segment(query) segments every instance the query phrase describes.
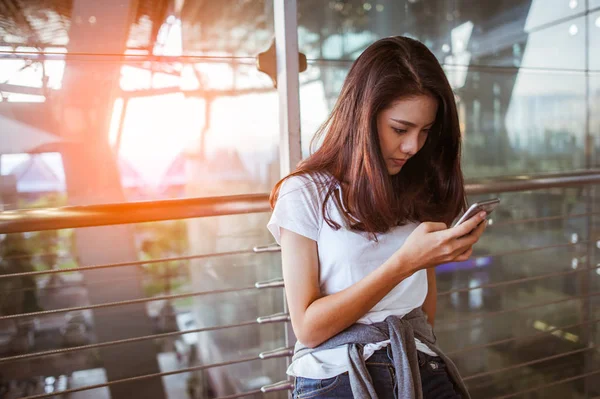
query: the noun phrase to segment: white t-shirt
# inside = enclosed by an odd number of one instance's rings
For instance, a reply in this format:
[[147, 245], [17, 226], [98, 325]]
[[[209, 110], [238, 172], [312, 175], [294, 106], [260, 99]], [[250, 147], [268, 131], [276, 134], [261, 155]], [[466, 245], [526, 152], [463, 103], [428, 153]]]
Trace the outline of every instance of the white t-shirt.
[[[341, 213], [331, 196], [327, 204], [328, 216], [343, 227], [336, 231], [323, 219], [322, 206], [327, 191], [328, 183], [334, 178], [327, 174], [294, 176], [285, 180], [280, 189], [278, 199], [267, 227], [280, 245], [280, 227], [317, 241], [319, 264], [319, 281], [322, 294], [329, 295], [339, 292], [358, 282], [382, 264], [401, 247], [407, 237], [419, 225], [414, 223], [396, 227], [384, 234], [377, 234], [378, 242], [373, 241], [367, 233], [349, 230], [345, 225]], [[371, 324], [382, 321], [390, 315], [402, 317], [414, 309], [423, 305], [427, 292], [427, 276], [425, 270], [421, 270], [401, 282], [356, 323]], [[347, 349], [344, 345], [339, 347], [307, 354], [294, 361], [289, 367], [287, 373], [292, 376], [318, 379], [331, 378], [347, 371], [349, 362]], [[390, 340], [365, 345], [363, 355], [365, 361], [377, 350], [387, 346]], [[431, 355], [436, 355], [416, 338], [417, 349]], [[341, 185], [335, 181], [341, 195]]]

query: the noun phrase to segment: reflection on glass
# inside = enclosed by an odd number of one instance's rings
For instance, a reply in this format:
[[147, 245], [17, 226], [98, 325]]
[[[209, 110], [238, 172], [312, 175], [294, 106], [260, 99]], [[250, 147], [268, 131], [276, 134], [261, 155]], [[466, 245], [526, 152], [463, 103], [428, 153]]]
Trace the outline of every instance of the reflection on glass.
[[[502, 71], [491, 70], [484, 68], [445, 67], [451, 82], [462, 81], [455, 90], [464, 136], [463, 169], [467, 178], [487, 176], [557, 171], [581, 168], [585, 166], [584, 147], [586, 110], [585, 105], [585, 75], [572, 72], [538, 72], [525, 69]], [[309, 73], [320, 78], [300, 85], [303, 155], [307, 156], [310, 141], [316, 129], [327, 117], [325, 107], [330, 110], [334, 103], [350, 63], [321, 62], [310, 64]]]
[[230, 56], [248, 56], [253, 57], [258, 53], [267, 49], [272, 41], [274, 33], [273, 22], [273, 2], [268, 0], [238, 1], [216, 1], [188, 0], [182, 3], [181, 14], [183, 29], [183, 48], [185, 54]]
[[[586, 4], [599, 6], [598, 1], [566, 0], [517, 0], [508, 2], [426, 1], [323, 2], [321, 17], [312, 19], [308, 8], [315, 5], [308, 0], [299, 2], [299, 46], [311, 60], [306, 81], [300, 81], [303, 156], [308, 156], [308, 143], [317, 128], [332, 108], [351, 63], [373, 40], [390, 35], [410, 36], [424, 42], [440, 61], [455, 92], [463, 135], [463, 169], [467, 178], [565, 171], [587, 167], [586, 134], [592, 135], [598, 165], [600, 122], [600, 79], [595, 71], [586, 76], [585, 69], [598, 70], [599, 10], [584, 16]], [[517, 193], [501, 193], [501, 206], [494, 212], [492, 224], [478, 243], [473, 258], [466, 262], [441, 265], [436, 270], [439, 294], [436, 328], [440, 345], [451, 353], [464, 376], [474, 376], [467, 381], [473, 397], [501, 397], [565, 378], [564, 369], [574, 376], [596, 369], [597, 363], [584, 368], [586, 338], [593, 328], [580, 324], [587, 318], [586, 301], [580, 296], [596, 292], [600, 284], [594, 276], [591, 288], [586, 283], [588, 273], [597, 277], [600, 273], [588, 270], [598, 262], [589, 258], [589, 239], [596, 239], [589, 227], [588, 203], [596, 198], [591, 189], [578, 187]], [[561, 397], [584, 398], [580, 378], [578, 383], [558, 384], [555, 390], [536, 390], [531, 397]], [[491, 345], [461, 353], [456, 351], [476, 345]], [[497, 195], [469, 197], [470, 202]], [[525, 367], [517, 367], [527, 362], [535, 362]]]
[[492, 66], [584, 69], [585, 18], [580, 16], [586, 6], [583, 0], [519, 0], [506, 3], [480, 2], [475, 6], [469, 1], [444, 2], [440, 1], [379, 1], [375, 2], [341, 1], [322, 2], [318, 8], [310, 0], [299, 1], [299, 47], [310, 59], [353, 60], [372, 42], [378, 38], [394, 35], [402, 35], [415, 38], [426, 44], [442, 63], [449, 65], [488, 65]]
[[592, 138], [592, 142], [595, 143], [592, 153], [592, 167], [600, 167], [600, 73], [592, 73], [588, 82], [590, 99], [589, 103], [590, 109], [589, 120], [590, 134]]
[[[122, 9], [98, 9], [82, 0], [76, 8], [69, 2], [60, 6], [45, 3], [39, 10], [24, 6], [0, 23], [0, 30], [5, 33], [0, 62], [0, 73], [4, 84], [0, 103], [2, 131], [15, 131], [13, 140], [21, 147], [1, 148], [0, 154], [27, 153], [35, 148], [25, 133], [37, 137], [35, 146], [53, 144], [48, 150], [61, 152], [69, 142], [89, 142], [88, 148], [94, 148], [106, 169], [106, 182], [93, 178], [105, 191], [98, 190], [95, 198], [79, 198], [80, 204], [123, 200], [108, 194], [119, 190], [118, 183], [111, 180], [112, 173], [118, 174], [125, 198], [132, 200], [267, 192], [278, 178], [278, 138], [277, 95], [268, 77], [257, 71], [252, 57], [267, 47], [272, 37], [272, 3], [263, 1], [236, 3], [188, 1], [169, 6], [164, 1], [136, 3], [124, 53], [129, 57], [115, 58], [115, 43], [122, 39], [111, 36], [104, 47], [95, 40], [98, 28], [109, 29], [103, 21], [111, 15], [117, 20], [127, 13]], [[84, 179], [82, 167], [73, 167], [73, 156], [63, 153], [65, 174]], [[41, 42], [31, 43], [27, 28], [39, 32]], [[69, 186], [72, 195], [78, 195], [82, 188]], [[78, 55], [64, 56], [76, 47]], [[193, 52], [194, 58], [180, 58]], [[31, 23], [30, 27], [22, 25], [25, 19]], [[77, 37], [68, 37], [73, 32], [79, 33]], [[65, 185], [64, 175], [59, 184]]]
[[[525, 67], [575, 69], [581, 70], [585, 68], [585, 17], [571, 19], [566, 22], [546, 26], [542, 29], [537, 29], [530, 32], [526, 27], [527, 39], [523, 52], [523, 58], [520, 66]], [[541, 6], [545, 9], [552, 9], [551, 7]]]
[[589, 69], [593, 71], [600, 71], [600, 52], [594, 49], [600, 48], [600, 11], [596, 11], [588, 15], [588, 20], [589, 37], [588, 41]]
[[[520, 70], [516, 73], [504, 73], [474, 72], [469, 84], [457, 91], [460, 106], [465, 107], [467, 117], [463, 122], [465, 127], [464, 168], [467, 177], [503, 174], [546, 172], [581, 168], [584, 164], [583, 153], [585, 130], [585, 108], [581, 106], [585, 101], [585, 81], [583, 75], [573, 74], [549, 74]], [[477, 106], [472, 103], [475, 99], [479, 100]], [[477, 108], [477, 112], [469, 111]]]
[[[2, 193], [3, 202], [11, 207], [51, 206], [267, 192], [279, 177], [277, 95], [269, 78], [255, 69], [253, 56], [267, 48], [272, 39], [272, 1], [177, 1], [99, 2], [79, 0], [39, 4], [15, 3], [14, 15], [0, 17], [0, 78], [3, 84], [0, 99], [0, 174], [13, 182], [11, 197]], [[268, 215], [256, 214], [229, 218], [180, 221], [134, 226], [118, 226], [70, 231], [68, 253], [63, 255], [64, 243], [49, 251], [56, 260], [45, 268], [153, 260], [143, 266], [105, 269], [91, 275], [84, 273], [48, 284], [48, 277], [22, 282], [30, 292], [39, 293], [37, 302], [44, 310], [130, 299], [253, 286], [255, 282], [280, 277], [279, 255], [255, 256], [249, 249], [272, 242], [265, 227]], [[1, 364], [0, 392], [15, 398], [62, 389], [68, 376], [71, 389], [122, 377], [127, 373], [144, 374], [254, 356], [260, 352], [284, 346], [283, 323], [185, 335], [120, 347], [78, 352], [72, 356], [56, 356], [49, 360]], [[42, 318], [23, 325], [2, 324], [0, 334], [11, 338], [0, 346], [1, 357], [43, 350], [144, 335], [245, 322], [284, 310], [282, 289], [266, 289], [249, 294], [243, 291], [226, 295], [190, 297], [98, 312], [85, 312], [73, 321], [70, 317]], [[178, 399], [196, 391], [198, 397], [223, 396], [250, 390], [283, 379], [284, 358], [167, 377], [145, 381], [142, 386]], [[208, 254], [246, 249], [243, 255], [224, 257], [203, 256], [187, 261], [157, 260], [187, 254]], [[48, 245], [39, 243], [36, 232], [28, 236], [36, 258], [47, 258], [42, 252]], [[28, 379], [33, 389], [24, 393], [4, 389]], [[52, 339], [40, 341], [32, 332], [39, 327]], [[29, 307], [20, 311], [30, 311], [36, 303], [25, 300]], [[118, 397], [106, 388], [104, 395]], [[0, 256], [3, 267], [7, 258]]]
[[[117, 64], [105, 61], [72, 61], [66, 69], [64, 63], [53, 68], [43, 68], [40, 63], [21, 59], [0, 60], [0, 72], [15, 77], [8, 82], [14, 88], [7, 91], [0, 106], [4, 114], [0, 120], [3, 131], [12, 131], [14, 135], [2, 141], [2, 154], [24, 153], [40, 146], [52, 144], [54, 149], [60, 151], [61, 145], [59, 121], [76, 126], [86, 123], [77, 113], [51, 111], [59, 104], [63, 76], [85, 75], [88, 67], [93, 67], [97, 78], [105, 72], [107, 77], [115, 67], [120, 67], [120, 90], [115, 99], [107, 136], [108, 142], [117, 154], [121, 180], [129, 199], [143, 199], [236, 194], [268, 191], [278, 176], [278, 139], [277, 96], [267, 76], [258, 72], [254, 66], [237, 62], [150, 62], [134, 61]], [[26, 99], [18, 91], [37, 90], [44, 95], [38, 105]], [[35, 113], [44, 117], [32, 122], [28, 117]], [[54, 86], [41, 87], [43, 82], [54, 82]], [[64, 175], [58, 177], [61, 185], [65, 185]], [[12, 173], [7, 169], [3, 169], [3, 174]], [[28, 74], [29, 70], [41, 73]]]
[[[128, 51], [143, 54], [157, 54], [174, 55], [168, 51], [161, 51], [169, 32], [177, 30], [183, 33], [183, 40], [180, 44], [184, 54], [205, 55], [210, 54], [224, 56], [252, 56], [268, 47], [273, 37], [273, 5], [271, 1], [260, 0], [252, 1], [206, 1], [196, 0], [178, 1], [174, 3], [164, 0], [155, 1], [143, 0], [135, 2], [130, 10], [123, 9], [127, 2], [105, 12], [92, 3], [79, 0], [58, 2], [28, 3], [14, 5], [11, 12], [5, 12], [0, 23], [0, 34], [3, 44], [9, 46], [36, 46], [36, 52], [41, 48], [69, 46], [72, 40], [73, 26], [94, 29], [95, 34], [100, 35], [108, 33], [115, 20], [130, 15], [125, 41]], [[83, 52], [88, 53], [113, 54], [109, 43], [101, 43], [97, 46], [85, 48]]]
[[[113, 161], [125, 199], [149, 199], [268, 192], [279, 176], [277, 96], [268, 77], [256, 71], [253, 56], [269, 47], [273, 34], [273, 1], [142, 1], [134, 2], [133, 17], [119, 43], [127, 57], [111, 57], [116, 44], [77, 42], [78, 57], [63, 56], [78, 38], [69, 34], [72, 26], [108, 31], [103, 16], [124, 17], [121, 9], [110, 9], [103, 15], [75, 16], [74, 5], [96, 4], [82, 0], [30, 5], [20, 1], [23, 18], [1, 18], [0, 76], [3, 83], [0, 99], [0, 175], [15, 177], [10, 207], [59, 206], [84, 193], [89, 203], [105, 201], [106, 180], [92, 180], [92, 190], [72, 189], [68, 199], [69, 182], [96, 171], [70, 164], [60, 149], [66, 139], [81, 138], [85, 145], [103, 151], [95, 178], [103, 178]], [[600, 57], [600, 10], [582, 17], [586, 0], [514, 0], [501, 2], [382, 0], [299, 1], [298, 5], [300, 49], [309, 57], [309, 69], [301, 75], [302, 152], [307, 155], [309, 140], [333, 106], [351, 62], [375, 39], [400, 33], [423, 41], [440, 60], [456, 93], [464, 136], [464, 166], [467, 177], [569, 170], [585, 166], [586, 119], [600, 155]], [[494, 346], [453, 356], [467, 376], [582, 348], [587, 329], [577, 325], [584, 317], [584, 268], [589, 266], [587, 240], [598, 239], [587, 230], [586, 208], [588, 191], [575, 188], [500, 195], [503, 201], [471, 262], [439, 266], [439, 340], [449, 352], [481, 343]], [[89, 292], [109, 302], [111, 289], [140, 285], [142, 296], [252, 286], [255, 282], [280, 277], [279, 255], [206, 257], [182, 263], [162, 262], [142, 267], [143, 275], [119, 280], [111, 272], [82, 286], [82, 274], [65, 279], [77, 299], [71, 305], [86, 304]], [[127, 260], [222, 252], [268, 244], [272, 240], [265, 228], [267, 214], [188, 220], [180, 223], [137, 226], [117, 244], [136, 243]], [[282, 324], [185, 335], [178, 343], [155, 342], [161, 359], [208, 363], [239, 358], [284, 345]], [[282, 290], [265, 290], [258, 292], [174, 300], [178, 330], [242, 322], [282, 310]], [[23, 235], [33, 246], [35, 268], [74, 267], [82, 256], [88, 265], [108, 262], [112, 252], [97, 246], [116, 231], [111, 227], [107, 233], [83, 237], [64, 231], [57, 240], [42, 234]], [[284, 359], [241, 365], [189, 376], [191, 387], [203, 386], [205, 396], [250, 390], [283, 379]], [[512, 393], [552, 380], [559, 369], [581, 373], [582, 357], [569, 357], [469, 381], [473, 397], [492, 397]], [[93, 318], [91, 313], [57, 322], [73, 325], [64, 331], [65, 342], [76, 343]], [[79, 352], [85, 373], [107, 375], [96, 353]], [[543, 397], [578, 397], [582, 388], [574, 383], [538, 393]], [[150, 317], [170, 316], [160, 301], [148, 306]], [[37, 303], [49, 308], [56, 298], [43, 289]], [[564, 299], [569, 301], [514, 312], [510, 309]], [[598, 270], [588, 274], [592, 293], [600, 288]], [[53, 389], [63, 377], [47, 377], [40, 389]], [[35, 283], [47, 289], [65, 282], [40, 279]], [[510, 224], [521, 219], [562, 216], [569, 217]], [[10, 379], [17, 368], [6, 364], [1, 372]], [[443, 324], [466, 318], [473, 319], [447, 328]], [[36, 35], [29, 34], [22, 21], [29, 20]], [[600, 7], [600, 0], [587, 0], [590, 9]], [[498, 345], [493, 342], [513, 338], [520, 340]], [[527, 282], [491, 286], [525, 278]], [[92, 139], [98, 131], [105, 145]], [[591, 222], [597, 232], [600, 217]], [[20, 325], [21, 331], [30, 331], [31, 325]], [[77, 383], [81, 370], [70, 376]], [[6, 132], [18, 132], [7, 141]], [[548, 331], [544, 338], [530, 336]]]
[[[436, 269], [438, 288], [438, 315], [436, 319], [436, 334], [442, 346], [446, 348], [467, 378], [471, 394], [483, 397], [514, 393], [520, 390], [544, 384], [565, 376], [556, 370], [571, 367], [573, 377], [586, 372], [582, 361], [586, 349], [585, 338], [591, 330], [587, 323], [587, 306], [581, 295], [600, 293], [595, 261], [590, 264], [588, 258], [588, 201], [596, 195], [597, 186], [500, 194], [502, 204], [493, 214], [494, 224], [489, 227], [478, 246], [472, 260], [464, 263], [443, 265]], [[569, 386], [563, 392], [568, 397], [579, 397], [580, 389]], [[535, 370], [517, 365], [528, 362], [536, 362]], [[471, 202], [493, 195], [482, 195], [470, 198]], [[592, 274], [592, 285], [588, 287], [587, 280]], [[509, 366], [515, 366], [513, 371], [503, 370]], [[507, 387], [504, 382], [508, 377], [511, 382]], [[551, 355], [557, 358], [543, 360]]]
[[533, 30], [545, 25], [551, 24], [559, 20], [567, 19], [572, 16], [585, 11], [585, 0], [533, 0], [527, 15], [525, 30], [528, 31]]

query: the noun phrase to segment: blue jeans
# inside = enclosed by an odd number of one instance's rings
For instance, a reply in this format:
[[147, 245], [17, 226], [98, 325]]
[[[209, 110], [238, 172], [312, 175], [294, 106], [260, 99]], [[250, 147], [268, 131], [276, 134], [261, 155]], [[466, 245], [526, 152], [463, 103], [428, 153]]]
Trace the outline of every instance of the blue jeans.
[[[419, 363], [424, 399], [460, 399], [448, 374], [444, 362], [438, 357], [434, 357], [418, 352]], [[296, 377], [293, 399], [353, 398], [348, 373], [346, 372], [335, 377], [323, 380]], [[396, 381], [390, 346], [377, 351], [366, 361], [366, 365], [373, 382], [373, 386], [379, 399], [396, 399]]]

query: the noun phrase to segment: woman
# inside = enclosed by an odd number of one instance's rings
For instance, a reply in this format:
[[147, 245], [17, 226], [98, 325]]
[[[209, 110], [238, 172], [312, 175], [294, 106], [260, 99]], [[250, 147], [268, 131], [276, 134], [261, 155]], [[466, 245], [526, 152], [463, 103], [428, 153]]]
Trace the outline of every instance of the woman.
[[296, 377], [294, 398], [469, 398], [455, 366], [436, 346], [433, 330], [436, 306], [436, 285], [434, 267], [442, 263], [467, 260], [486, 225], [484, 212], [456, 227], [447, 227], [465, 207], [464, 183], [460, 165], [460, 130], [453, 93], [442, 69], [432, 53], [422, 43], [403, 37], [390, 37], [378, 41], [368, 47], [352, 65], [330, 117], [317, 133], [315, 140], [323, 139], [320, 148], [299, 165], [297, 170], [276, 185], [271, 196], [273, 212], [268, 228], [281, 246], [283, 274], [292, 325], [298, 340], [288, 374]]

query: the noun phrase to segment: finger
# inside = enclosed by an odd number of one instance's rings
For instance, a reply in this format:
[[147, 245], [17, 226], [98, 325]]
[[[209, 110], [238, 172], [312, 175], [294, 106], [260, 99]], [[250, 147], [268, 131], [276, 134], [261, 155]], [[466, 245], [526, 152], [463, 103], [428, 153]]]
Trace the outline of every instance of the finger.
[[448, 233], [449, 233], [451, 237], [458, 238], [467, 235], [477, 228], [478, 225], [484, 220], [486, 216], [486, 212], [481, 212], [476, 215], [461, 224], [450, 229], [448, 229]]
[[468, 234], [468, 236], [470, 236], [474, 237], [478, 239], [483, 233], [487, 227], [488, 223], [488, 221], [487, 220], [483, 220], [477, 227]]
[[467, 234], [455, 240], [459, 248], [465, 246], [463, 247], [471, 246], [478, 242], [479, 239], [485, 230], [487, 226], [487, 220], [482, 221], [474, 230]]
[[481, 236], [486, 229], [488, 225], [488, 220], [483, 220], [485, 221], [481, 222], [475, 230], [474, 233], [477, 234], [478, 238], [481, 237]]
[[455, 248], [451, 255], [450, 255], [452, 259], [456, 259], [458, 257], [462, 255], [471, 249], [474, 244], [474, 242], [466, 236], [466, 237], [457, 240]]
[[471, 257], [473, 250], [471, 246], [468, 250], [459, 255], [456, 259], [456, 261], [464, 261], [468, 260]]
[[474, 237], [476, 241], [475, 242], [479, 240], [483, 233], [486, 229], [489, 221], [485, 220], [484, 221], [480, 223], [477, 227], [470, 235]]

